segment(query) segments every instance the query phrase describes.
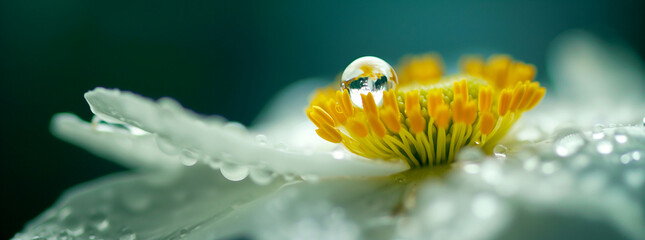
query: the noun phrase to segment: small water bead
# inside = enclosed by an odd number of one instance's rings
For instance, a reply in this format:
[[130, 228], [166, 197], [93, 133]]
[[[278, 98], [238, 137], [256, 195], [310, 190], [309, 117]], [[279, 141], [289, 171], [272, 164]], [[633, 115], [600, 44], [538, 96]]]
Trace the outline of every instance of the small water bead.
[[633, 151], [632, 154], [632, 159], [636, 161], [637, 161], [641, 160], [642, 154], [640, 151]]
[[249, 171], [248, 167], [225, 161], [221, 163], [220, 170], [221, 172], [224, 177], [231, 181], [240, 181], [247, 177], [249, 173]]
[[612, 142], [608, 140], [603, 140], [597, 144], [596, 149], [600, 154], [609, 154], [612, 152], [613, 152], [614, 147]]
[[170, 155], [175, 155], [179, 153], [179, 148], [167, 138], [160, 136], [156, 135], [154, 139], [159, 149], [164, 153]]
[[505, 146], [500, 144], [494, 147], [493, 152], [496, 157], [505, 158], [508, 151], [508, 148]]
[[618, 128], [620, 129], [616, 129], [616, 130], [614, 133], [614, 137], [617, 143], [622, 144], [627, 143], [628, 139], [628, 136], [626, 131], [624, 130], [626, 129]]
[[355, 106], [362, 108], [362, 101], [361, 94], [365, 94], [372, 93], [374, 100], [377, 105], [381, 105], [383, 96], [383, 92], [395, 88], [398, 83], [398, 78], [393, 68], [386, 62], [378, 57], [366, 56], [357, 59], [350, 63], [344, 71], [341, 78], [341, 89], [344, 89], [348, 91], [352, 102]]
[[184, 149], [183, 148], [182, 153], [180, 156], [181, 163], [186, 166], [194, 166], [197, 162], [200, 156], [199, 152], [198, 152], [195, 150], [188, 149]]
[[93, 213], [89, 216], [89, 220], [93, 227], [100, 231], [102, 231], [106, 230], [109, 226], [109, 221], [105, 213], [101, 212], [102, 211], [98, 211]]
[[242, 124], [238, 122], [227, 122], [223, 127], [228, 130], [232, 132], [239, 133], [245, 133], [246, 131], [246, 127]]
[[573, 155], [577, 153], [586, 145], [586, 141], [582, 132], [576, 129], [567, 128], [559, 131], [554, 138], [553, 149], [556, 154], [561, 157], [568, 157]]
[[596, 124], [593, 129], [592, 132], [592, 138], [595, 140], [599, 140], [604, 138], [605, 137], [604, 126], [600, 124]]
[[249, 169], [249, 176], [256, 184], [261, 185], [266, 185], [272, 182], [273, 178], [275, 177], [275, 173], [265, 168], [261, 167], [257, 167]]
[[338, 160], [345, 158], [345, 152], [343, 148], [339, 144], [332, 152], [332, 157], [335, 159], [340, 159]]
[[481, 149], [477, 147], [468, 146], [459, 151], [459, 152], [456, 157], [458, 161], [477, 162], [481, 162], [484, 158], [485, 155]]
[[131, 229], [127, 228], [122, 228], [119, 233], [119, 240], [134, 240], [136, 239], [136, 235]]
[[267, 145], [268, 141], [267, 136], [260, 134], [255, 137], [256, 142], [260, 145], [263, 146]]

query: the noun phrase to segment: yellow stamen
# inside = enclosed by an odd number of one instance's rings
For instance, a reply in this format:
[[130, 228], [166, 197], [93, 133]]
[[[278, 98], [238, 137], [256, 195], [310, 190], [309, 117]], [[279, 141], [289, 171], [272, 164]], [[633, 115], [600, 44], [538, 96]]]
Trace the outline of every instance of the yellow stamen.
[[425, 54], [425, 55], [413, 57], [408, 57], [403, 60], [404, 63], [402, 69], [400, 70], [399, 83], [406, 84], [404, 83], [418, 82], [422, 84], [427, 84], [434, 83], [439, 81], [442, 75], [443, 69], [442, 71], [443, 66], [442, 61], [440, 56], [436, 54]]
[[[485, 62], [480, 58], [465, 58], [461, 63], [464, 74], [430, 80], [430, 74], [441, 74], [440, 62], [425, 57], [412, 61], [403, 66], [405, 70], [397, 89], [393, 89], [383, 92], [382, 105], [377, 105], [372, 92], [361, 96], [362, 108], [353, 105], [347, 90], [322, 89], [317, 91], [306, 113], [309, 118], [318, 128], [316, 132], [321, 138], [334, 143], [342, 143], [350, 152], [369, 158], [376, 158], [388, 161], [404, 160], [411, 167], [433, 166], [452, 162], [460, 149], [468, 144], [480, 147], [486, 151], [490, 151], [520, 117], [522, 113], [535, 107], [544, 96], [546, 89], [533, 80], [536, 72], [534, 66], [513, 60], [507, 55], [496, 55]], [[369, 74], [369, 69], [364, 69], [365, 74]]]
[[349, 132], [352, 134], [362, 138], [366, 137], [368, 135], [368, 131], [367, 127], [363, 122], [355, 120], [356, 119], [349, 119], [346, 126]]

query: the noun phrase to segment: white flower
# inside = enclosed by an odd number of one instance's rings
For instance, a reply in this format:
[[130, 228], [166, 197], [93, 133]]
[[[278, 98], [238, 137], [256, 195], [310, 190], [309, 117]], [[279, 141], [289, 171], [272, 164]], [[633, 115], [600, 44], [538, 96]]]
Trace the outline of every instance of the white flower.
[[[261, 115], [259, 123], [249, 131], [239, 124], [190, 112], [171, 99], [150, 100], [132, 93], [98, 88], [84, 95], [96, 117], [90, 124], [68, 113], [55, 115], [51, 128], [55, 135], [98, 155], [130, 167], [135, 171], [110, 176], [81, 185], [69, 191], [52, 207], [30, 223], [15, 239], [213, 239], [241, 237], [268, 239], [510, 239], [524, 238], [584, 237], [645, 239], [645, 136], [642, 85], [645, 76], [640, 62], [614, 49], [608, 50], [598, 41], [584, 34], [575, 32], [558, 39], [550, 60], [556, 93], [536, 110], [525, 115], [516, 132], [502, 142], [506, 147], [497, 147], [494, 156], [485, 156], [476, 148], [466, 148], [460, 154], [461, 161], [450, 166], [423, 168], [405, 172], [408, 166], [400, 162], [372, 161], [352, 154], [315, 136], [313, 124], [307, 122], [302, 111], [306, 105], [306, 97], [318, 82], [310, 81], [292, 86]], [[572, 127], [561, 127], [563, 122], [570, 122]]]

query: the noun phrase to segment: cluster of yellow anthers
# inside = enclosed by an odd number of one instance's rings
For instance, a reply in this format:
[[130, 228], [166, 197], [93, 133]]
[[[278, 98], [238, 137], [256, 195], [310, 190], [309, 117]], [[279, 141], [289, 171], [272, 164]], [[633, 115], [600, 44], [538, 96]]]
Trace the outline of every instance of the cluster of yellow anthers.
[[344, 144], [349, 151], [368, 158], [388, 160], [404, 159], [411, 168], [444, 164], [454, 161], [456, 153], [464, 146], [473, 145], [480, 147], [489, 152], [520, 117], [522, 113], [535, 107], [545, 94], [545, 88], [534, 82], [535, 68], [531, 65], [515, 61], [504, 55], [491, 56], [486, 63], [482, 58], [468, 57], [461, 60], [461, 74], [450, 77], [437, 77], [436, 73], [441, 73], [441, 61], [427, 55], [413, 60], [401, 68], [404, 72], [396, 89], [383, 92], [383, 101], [381, 106], [377, 106], [372, 93], [361, 95], [363, 108], [353, 105], [347, 90], [337, 90], [330, 87], [318, 90], [306, 112], [311, 121], [318, 127], [317, 134], [327, 141]]

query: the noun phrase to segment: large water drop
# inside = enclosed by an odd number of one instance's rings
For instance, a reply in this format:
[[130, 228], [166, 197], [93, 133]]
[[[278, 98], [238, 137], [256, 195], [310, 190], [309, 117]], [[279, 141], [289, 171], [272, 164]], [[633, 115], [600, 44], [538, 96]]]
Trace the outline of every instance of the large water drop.
[[234, 181], [240, 181], [247, 177], [249, 173], [249, 169], [245, 166], [242, 166], [234, 163], [228, 162], [224, 162], [223, 161], [220, 167], [220, 170], [223, 176], [229, 180]]
[[341, 89], [345, 89], [349, 92], [350, 98], [353, 104], [362, 108], [362, 103], [361, 94], [365, 94], [372, 93], [376, 104], [378, 105], [382, 104], [383, 92], [395, 88], [398, 83], [398, 79], [394, 70], [387, 62], [379, 58], [370, 56], [366, 56], [357, 59], [350, 63], [344, 71], [341, 78]]

